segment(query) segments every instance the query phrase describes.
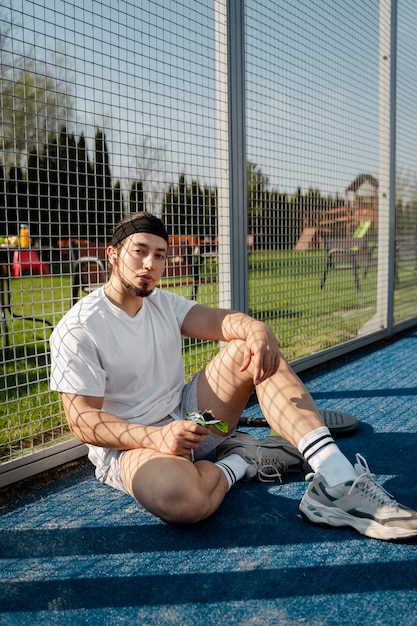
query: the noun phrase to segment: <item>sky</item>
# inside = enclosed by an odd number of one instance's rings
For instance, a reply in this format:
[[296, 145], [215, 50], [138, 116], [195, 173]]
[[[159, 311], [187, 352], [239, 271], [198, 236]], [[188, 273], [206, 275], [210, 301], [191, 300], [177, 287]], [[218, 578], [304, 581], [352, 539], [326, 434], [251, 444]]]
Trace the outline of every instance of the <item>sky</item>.
[[[204, 184], [215, 185], [217, 180], [216, 137], [216, 26], [213, 0], [13, 0], [15, 46], [33, 50], [36, 57], [49, 64], [55, 52], [63, 58], [75, 98], [74, 129], [92, 139], [97, 127], [104, 130], [109, 146], [113, 176], [127, 184], [139, 175], [161, 184], [176, 182], [181, 171]], [[368, 173], [378, 177], [379, 2], [375, 0], [247, 0], [245, 6], [247, 159], [259, 166], [273, 188], [292, 193], [299, 187], [319, 189], [324, 194], [341, 193], [359, 173]], [[415, 124], [409, 124], [416, 89], [410, 76], [416, 76], [408, 55], [417, 21], [411, 0], [399, 3], [399, 84], [398, 164], [406, 171], [416, 160]]]

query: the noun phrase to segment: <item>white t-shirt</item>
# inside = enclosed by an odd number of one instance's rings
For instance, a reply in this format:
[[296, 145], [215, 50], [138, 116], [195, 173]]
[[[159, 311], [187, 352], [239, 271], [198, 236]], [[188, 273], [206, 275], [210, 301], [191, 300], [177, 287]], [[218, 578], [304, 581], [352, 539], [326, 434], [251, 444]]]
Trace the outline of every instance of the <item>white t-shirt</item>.
[[[101, 287], [83, 298], [63, 317], [51, 335], [51, 375], [50, 386], [52, 390], [88, 396], [104, 397], [103, 409], [125, 420], [146, 425], [155, 423], [167, 416], [179, 406], [185, 376], [182, 354], [181, 329], [184, 318], [196, 303], [162, 289], [155, 289], [150, 296], [143, 299], [143, 305], [135, 317], [131, 317], [110, 302]], [[91, 460], [98, 466], [104, 462], [110, 450], [89, 446]]]
[[178, 406], [185, 376], [182, 357], [181, 328], [184, 318], [196, 303], [162, 289], [155, 289], [149, 297], [143, 299], [143, 305], [135, 317], [131, 317], [108, 300], [102, 287], [83, 298], [62, 318], [51, 336], [51, 389], [74, 394], [104, 397], [103, 409], [129, 421], [144, 424], [155, 423], [165, 417]]

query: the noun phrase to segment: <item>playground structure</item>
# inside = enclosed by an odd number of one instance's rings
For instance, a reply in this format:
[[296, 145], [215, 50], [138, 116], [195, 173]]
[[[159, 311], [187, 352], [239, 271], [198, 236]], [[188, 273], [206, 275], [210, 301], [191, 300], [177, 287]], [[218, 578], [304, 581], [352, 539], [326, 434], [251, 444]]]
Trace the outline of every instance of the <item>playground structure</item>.
[[378, 213], [378, 181], [372, 176], [368, 174], [360, 174], [345, 190], [345, 202], [343, 206], [330, 209], [321, 209], [317, 207], [312, 207], [304, 212], [302, 220], [302, 232], [295, 246], [295, 251], [304, 251], [326, 247], [326, 240], [332, 237], [349, 237], [362, 222], [371, 222], [373, 236], [377, 235]]

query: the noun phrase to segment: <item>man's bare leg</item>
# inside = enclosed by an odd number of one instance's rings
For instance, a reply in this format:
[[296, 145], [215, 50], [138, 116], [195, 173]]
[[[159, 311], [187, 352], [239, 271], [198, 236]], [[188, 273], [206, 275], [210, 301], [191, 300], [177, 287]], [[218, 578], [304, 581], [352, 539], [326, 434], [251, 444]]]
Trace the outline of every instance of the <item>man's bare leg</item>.
[[[261, 409], [270, 426], [296, 447], [302, 437], [311, 431], [324, 426], [323, 421], [312, 398], [302, 382], [289, 365], [282, 355], [278, 372], [256, 387], [257, 394]], [[244, 373], [240, 371], [243, 354], [243, 342], [237, 340], [228, 343], [224, 349], [218, 353], [200, 374], [198, 388], [198, 400], [200, 409], [210, 408], [217, 419], [226, 420], [232, 427], [236, 425], [253, 389], [253, 373], [250, 366]]]
[[[121, 463], [124, 480], [131, 494], [150, 512], [168, 522], [190, 523], [202, 520], [214, 513], [222, 502], [229, 488], [225, 475], [216, 465], [209, 461], [198, 461], [194, 464], [186, 458], [158, 453], [147, 449], [137, 449], [124, 452]], [[264, 415], [270, 425], [294, 446], [306, 435], [324, 426], [320, 413], [306, 388], [282, 356], [278, 372], [257, 387], [258, 398]], [[211, 409], [215, 417], [228, 422], [231, 428], [235, 427], [253, 389], [253, 374], [250, 367], [242, 373], [243, 341], [230, 341], [212, 360], [200, 374], [198, 382], [198, 405], [200, 410]]]
[[[278, 371], [256, 387], [259, 403], [264, 416], [271, 427], [285, 439], [295, 446], [314, 470], [322, 474], [331, 485], [356, 478], [356, 473], [352, 465], [336, 445], [319, 412], [311, 396], [302, 382], [286, 361], [285, 357], [281, 354], [280, 365]], [[228, 421], [233, 427], [237, 422], [246, 404], [252, 389], [253, 372], [251, 366], [242, 372], [240, 368], [243, 356], [244, 344], [239, 339], [230, 342], [207, 366], [199, 379], [198, 395], [199, 403], [203, 401], [205, 408], [210, 407], [217, 418]]]
[[136, 449], [127, 451], [121, 456], [121, 467], [124, 480], [129, 492], [143, 507], [156, 516], [167, 522], [176, 523], [195, 523], [208, 517], [216, 511], [222, 502], [228, 490], [228, 484], [224, 474], [216, 465], [209, 461], [202, 460], [194, 463], [183, 457], [163, 454], [147, 449]]

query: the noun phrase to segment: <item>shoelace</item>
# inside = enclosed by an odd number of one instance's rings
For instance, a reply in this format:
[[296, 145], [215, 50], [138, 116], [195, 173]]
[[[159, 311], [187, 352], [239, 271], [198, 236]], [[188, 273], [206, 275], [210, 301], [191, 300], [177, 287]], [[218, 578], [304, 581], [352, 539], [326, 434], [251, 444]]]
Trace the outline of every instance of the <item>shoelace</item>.
[[381, 506], [387, 505], [394, 507], [398, 507], [398, 504], [391, 494], [375, 481], [375, 475], [371, 473], [367, 461], [360, 454], [356, 454], [357, 466], [358, 471], [363, 470], [361, 474], [355, 480], [347, 493], [350, 495], [354, 488], [357, 486], [369, 497], [378, 501]]
[[272, 482], [276, 480], [282, 481], [281, 475], [281, 471], [285, 471], [285, 463], [281, 462], [274, 458], [264, 457], [262, 454], [262, 448], [258, 446], [257, 451], [257, 458], [254, 460], [258, 470], [258, 477], [261, 482]]

